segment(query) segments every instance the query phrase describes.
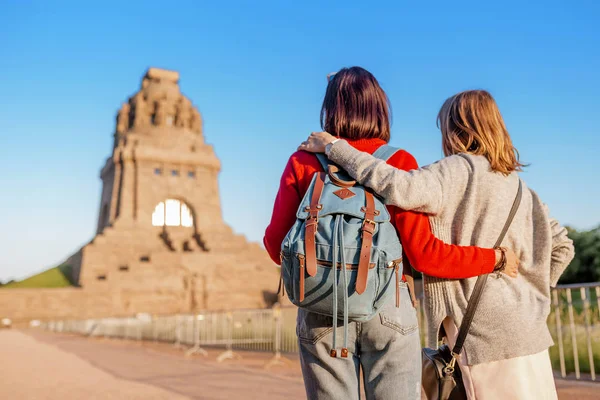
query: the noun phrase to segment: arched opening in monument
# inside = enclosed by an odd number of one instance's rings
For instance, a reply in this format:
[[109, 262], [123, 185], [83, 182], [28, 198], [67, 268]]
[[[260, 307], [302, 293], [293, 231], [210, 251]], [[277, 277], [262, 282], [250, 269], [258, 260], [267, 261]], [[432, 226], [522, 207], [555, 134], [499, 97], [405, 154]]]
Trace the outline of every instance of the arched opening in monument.
[[152, 226], [174, 226], [193, 227], [193, 217], [190, 209], [185, 202], [175, 199], [167, 199], [161, 202], [156, 206], [152, 216]]

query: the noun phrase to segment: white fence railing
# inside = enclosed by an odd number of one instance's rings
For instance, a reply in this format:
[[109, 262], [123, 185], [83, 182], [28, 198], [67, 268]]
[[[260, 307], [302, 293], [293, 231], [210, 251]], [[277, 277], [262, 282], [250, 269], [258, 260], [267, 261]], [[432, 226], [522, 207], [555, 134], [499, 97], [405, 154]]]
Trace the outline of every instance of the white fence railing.
[[54, 332], [74, 333], [94, 337], [117, 338], [172, 343], [178, 347], [188, 346], [187, 355], [197, 353], [206, 354], [205, 348], [224, 348], [225, 352], [220, 355], [218, 360], [239, 357], [233, 350], [245, 350], [273, 352], [279, 360], [281, 352], [298, 352], [295, 331], [296, 307], [275, 307], [268, 309], [234, 310], [230, 311], [210, 311], [193, 314], [184, 314], [165, 316], [152, 316], [148, 314], [139, 314], [135, 317], [121, 318], [106, 318], [82, 320], [59, 320], [42, 323], [41, 327]]
[[[295, 328], [296, 307], [276, 307], [264, 309], [201, 312], [194, 314], [185, 314], [165, 316], [154, 316], [139, 313], [136, 317], [49, 321], [41, 326], [55, 332], [67, 332], [96, 337], [118, 338], [173, 343], [176, 347], [188, 347], [187, 354], [206, 354], [205, 347], [221, 348], [225, 351], [218, 357], [219, 361], [240, 356], [233, 350], [247, 350], [271, 352], [275, 354], [273, 362], [284, 362], [280, 354], [298, 352]], [[596, 369], [600, 369], [600, 283], [561, 285], [552, 291], [552, 311], [548, 323], [556, 344], [550, 350], [554, 366], [565, 378], [572, 372], [576, 379], [586, 378], [596, 381]], [[423, 310], [418, 308], [423, 335], [427, 330], [423, 325], [425, 321]]]
[[552, 293], [552, 314], [548, 321], [555, 338], [555, 346], [550, 349], [554, 359], [558, 359], [561, 377], [566, 377], [569, 372], [574, 372], [576, 379], [581, 379], [582, 372], [588, 373], [591, 380], [596, 380], [596, 374], [600, 367], [600, 282], [594, 283], [566, 285], [559, 285]]

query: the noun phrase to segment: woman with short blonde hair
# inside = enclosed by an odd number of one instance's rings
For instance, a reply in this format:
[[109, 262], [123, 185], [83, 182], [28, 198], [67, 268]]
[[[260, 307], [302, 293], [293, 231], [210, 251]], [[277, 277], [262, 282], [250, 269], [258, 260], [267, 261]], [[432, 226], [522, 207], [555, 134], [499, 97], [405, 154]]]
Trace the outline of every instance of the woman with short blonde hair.
[[[358, 181], [381, 195], [387, 203], [403, 209], [428, 213], [434, 235], [448, 243], [486, 247], [492, 246], [502, 229], [518, 189], [520, 179], [517, 174], [523, 167], [495, 101], [487, 91], [474, 90], [460, 93], [447, 99], [438, 115], [445, 159], [420, 169], [408, 172], [390, 167], [368, 154], [360, 152], [325, 132], [313, 133], [299, 149], [314, 152], [324, 152]], [[548, 349], [553, 343], [546, 321], [550, 311], [550, 288], [555, 285], [574, 255], [573, 245], [565, 229], [555, 220], [549, 217], [547, 208], [535, 192], [522, 183], [522, 197], [518, 210], [502, 244], [514, 250], [520, 262], [519, 276], [513, 280], [497, 273], [488, 279], [473, 320], [459, 362], [468, 399], [557, 399]], [[429, 329], [430, 346], [435, 348], [439, 330], [442, 325], [449, 343], [453, 347], [477, 278], [456, 280], [436, 278], [424, 275], [425, 307]]]
[[492, 169], [497, 172], [508, 174], [514, 171], [521, 171], [524, 165], [519, 160], [519, 153], [513, 145], [509, 134], [506, 128], [501, 114], [493, 97], [486, 91], [478, 90], [462, 92], [447, 99], [440, 110], [437, 117], [438, 126], [441, 130], [443, 151], [445, 156], [461, 153], [466, 153], [485, 156], [488, 160]]

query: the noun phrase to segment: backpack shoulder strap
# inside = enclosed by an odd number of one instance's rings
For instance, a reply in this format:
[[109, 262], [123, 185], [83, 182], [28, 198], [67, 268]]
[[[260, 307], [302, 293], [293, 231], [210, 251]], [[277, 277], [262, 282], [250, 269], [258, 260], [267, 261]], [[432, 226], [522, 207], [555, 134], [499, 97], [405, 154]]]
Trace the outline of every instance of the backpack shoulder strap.
[[373, 157], [380, 159], [384, 161], [388, 161], [399, 149], [388, 145], [382, 145], [373, 153], [372, 154]]
[[321, 165], [324, 171], [327, 171], [328, 169], [329, 161], [326, 155], [322, 153], [315, 153], [315, 154]]

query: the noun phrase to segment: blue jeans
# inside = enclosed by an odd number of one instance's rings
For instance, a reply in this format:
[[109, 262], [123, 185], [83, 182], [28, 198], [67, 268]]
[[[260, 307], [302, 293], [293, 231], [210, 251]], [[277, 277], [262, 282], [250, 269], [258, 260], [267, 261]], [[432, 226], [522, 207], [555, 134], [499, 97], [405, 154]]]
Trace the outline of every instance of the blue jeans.
[[[381, 400], [396, 399], [419, 400], [421, 388], [421, 348], [416, 311], [411, 302], [406, 283], [400, 282], [401, 307], [396, 307], [393, 298], [373, 319], [363, 323], [353, 322], [349, 323], [348, 358], [339, 358], [339, 348], [337, 358], [332, 358], [329, 353], [332, 345], [332, 317], [311, 313], [302, 309], [298, 309], [297, 327], [302, 371], [308, 400], [360, 400], [360, 368], [362, 367], [366, 400]], [[343, 327], [338, 325], [337, 334], [340, 339], [343, 334]]]

